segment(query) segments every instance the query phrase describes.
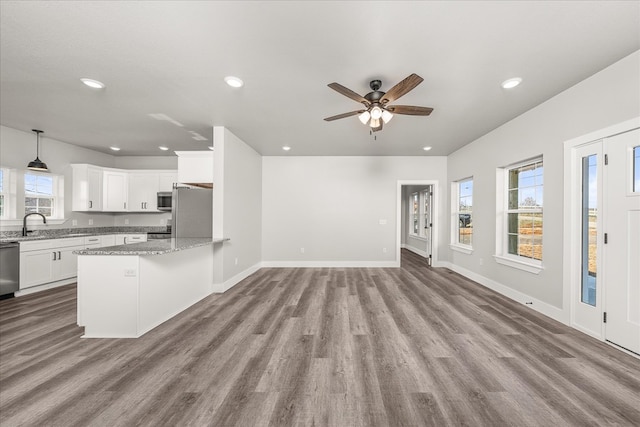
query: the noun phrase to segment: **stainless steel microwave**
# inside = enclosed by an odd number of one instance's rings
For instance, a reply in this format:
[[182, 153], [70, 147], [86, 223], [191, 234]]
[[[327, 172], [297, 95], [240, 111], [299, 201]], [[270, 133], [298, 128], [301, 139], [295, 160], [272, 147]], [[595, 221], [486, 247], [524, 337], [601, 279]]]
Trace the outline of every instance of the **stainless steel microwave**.
[[172, 211], [172, 192], [170, 191], [166, 191], [162, 192], [158, 192], [157, 195], [157, 209], [160, 211]]

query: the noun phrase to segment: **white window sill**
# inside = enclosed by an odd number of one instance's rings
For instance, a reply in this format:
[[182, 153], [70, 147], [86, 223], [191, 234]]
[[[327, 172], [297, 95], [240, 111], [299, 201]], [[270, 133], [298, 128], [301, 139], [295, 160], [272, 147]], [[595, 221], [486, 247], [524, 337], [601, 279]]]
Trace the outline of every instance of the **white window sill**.
[[[47, 219], [47, 223], [45, 225], [41, 218], [37, 216], [38, 220], [29, 218], [27, 221], [27, 226], [39, 226], [56, 225], [60, 225], [66, 222], [66, 219]], [[23, 225], [23, 219], [0, 219], [0, 225], [5, 226], [12, 226]]]
[[497, 255], [493, 255], [497, 263], [528, 272], [534, 274], [539, 274], [544, 268], [541, 263], [533, 263], [519, 260], [514, 258]]
[[450, 244], [449, 246], [451, 250], [462, 253], [467, 254], [472, 254], [473, 252], [473, 248], [469, 246], [466, 246], [454, 244]]

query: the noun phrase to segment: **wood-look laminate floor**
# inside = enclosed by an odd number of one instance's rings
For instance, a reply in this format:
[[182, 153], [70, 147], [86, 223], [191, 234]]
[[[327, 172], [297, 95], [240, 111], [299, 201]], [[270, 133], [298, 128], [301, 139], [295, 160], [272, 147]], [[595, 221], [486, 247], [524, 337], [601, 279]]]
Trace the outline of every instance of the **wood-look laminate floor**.
[[213, 295], [139, 339], [81, 339], [82, 329], [76, 326], [76, 287], [72, 285], [0, 302], [0, 424], [4, 426], [257, 426], [433, 426], [456, 425], [489, 426], [640, 426], [640, 361], [556, 322], [445, 269], [428, 268], [420, 257], [403, 251], [403, 267], [398, 269], [358, 268], [262, 269], [224, 294]]

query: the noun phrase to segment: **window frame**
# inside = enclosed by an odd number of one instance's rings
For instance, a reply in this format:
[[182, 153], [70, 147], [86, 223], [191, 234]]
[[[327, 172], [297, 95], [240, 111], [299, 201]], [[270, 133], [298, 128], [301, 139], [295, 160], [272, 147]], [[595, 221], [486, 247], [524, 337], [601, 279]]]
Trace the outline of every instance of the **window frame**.
[[[544, 268], [544, 163], [543, 155], [541, 155], [496, 169], [496, 250], [494, 257], [497, 263], [529, 272], [535, 274], [539, 274]], [[530, 257], [509, 253], [509, 213], [522, 213], [540, 213], [542, 220], [542, 240], [541, 245], [542, 255], [540, 260]], [[512, 170], [538, 164], [539, 162], [542, 166], [542, 182], [540, 186], [542, 190], [542, 204], [540, 207], [525, 209], [520, 208], [514, 209], [509, 209], [509, 175]]]
[[[27, 195], [25, 182], [27, 174], [48, 176], [52, 178], [52, 191], [54, 194], [54, 204], [51, 216], [47, 217], [47, 224], [58, 225], [65, 222], [64, 191], [64, 175], [52, 173], [45, 173], [28, 170], [15, 169], [1, 165], [3, 179], [2, 192], [4, 196], [4, 215], [0, 218], [0, 222], [5, 226], [21, 225], [23, 216], [26, 210], [26, 198], [31, 196]], [[35, 223], [36, 219], [31, 219]]]
[[[474, 193], [473, 189], [474, 179], [473, 175], [451, 182], [451, 225], [450, 248], [456, 251], [468, 254], [473, 253], [473, 225], [471, 227], [471, 239], [470, 244], [460, 242], [460, 231], [459, 216], [464, 213], [470, 215], [470, 222], [473, 224], [473, 203]], [[460, 189], [462, 184], [470, 181], [472, 185], [471, 196], [471, 210], [464, 210], [460, 209], [461, 190]]]

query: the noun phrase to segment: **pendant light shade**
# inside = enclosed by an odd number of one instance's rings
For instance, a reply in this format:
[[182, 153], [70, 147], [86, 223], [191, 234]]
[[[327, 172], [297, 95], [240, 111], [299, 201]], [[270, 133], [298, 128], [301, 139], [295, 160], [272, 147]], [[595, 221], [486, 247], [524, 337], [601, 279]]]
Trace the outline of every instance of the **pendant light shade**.
[[37, 137], [37, 144], [36, 159], [32, 161], [28, 164], [27, 168], [31, 170], [43, 172], [49, 172], [47, 165], [39, 159], [39, 143], [40, 135], [43, 131], [35, 129], [31, 130], [36, 133]]

